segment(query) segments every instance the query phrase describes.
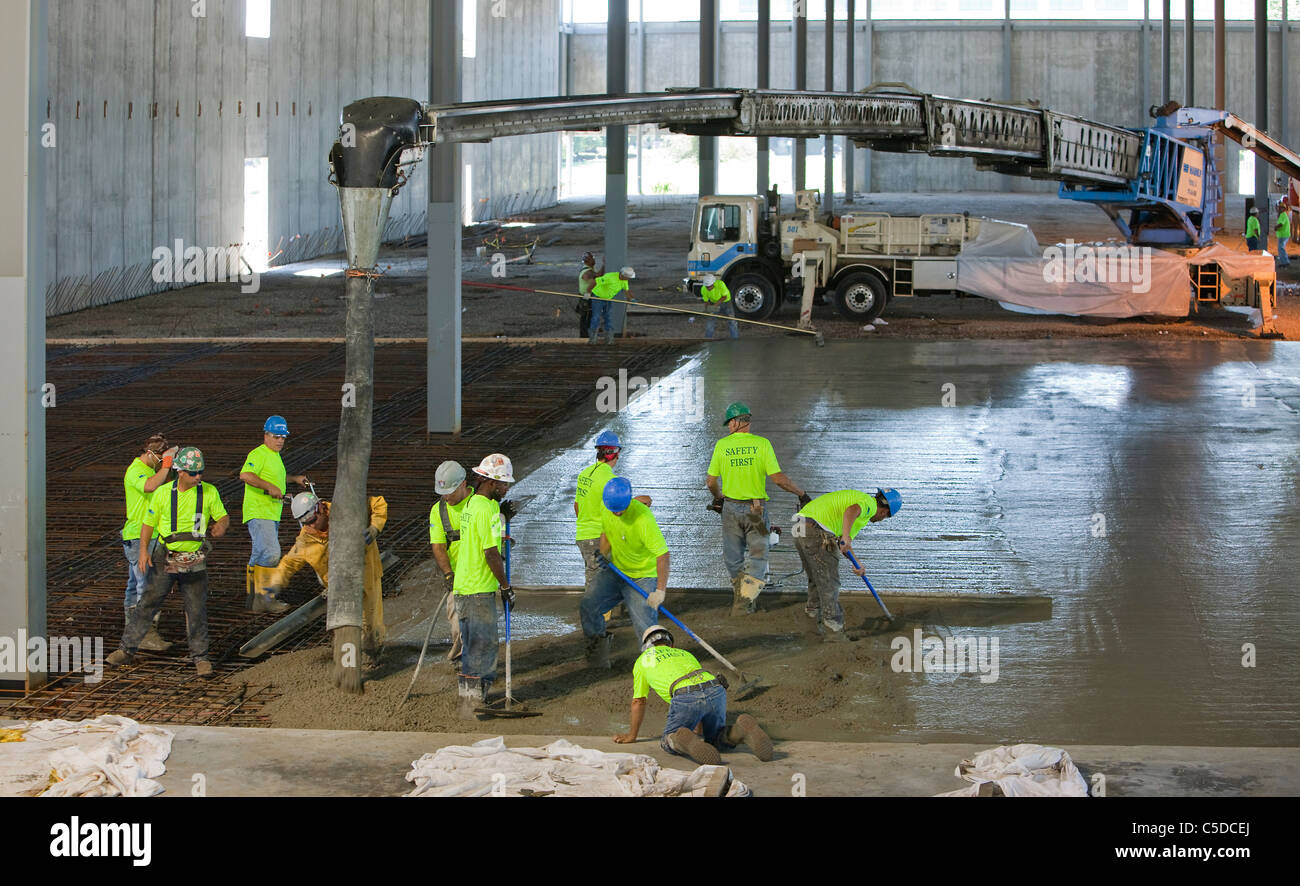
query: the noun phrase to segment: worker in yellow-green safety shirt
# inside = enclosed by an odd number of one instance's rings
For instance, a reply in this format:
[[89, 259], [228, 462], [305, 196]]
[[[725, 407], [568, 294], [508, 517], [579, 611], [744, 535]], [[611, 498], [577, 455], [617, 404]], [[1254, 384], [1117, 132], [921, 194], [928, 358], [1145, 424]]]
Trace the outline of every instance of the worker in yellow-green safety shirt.
[[652, 688], [669, 706], [660, 746], [670, 753], [686, 756], [700, 764], [717, 765], [722, 763], [718, 748], [746, 744], [761, 761], [771, 761], [774, 755], [773, 743], [752, 716], [742, 713], [729, 731], [726, 727], [726, 683], [702, 668], [697, 658], [689, 652], [675, 647], [672, 634], [665, 628], [654, 624], [642, 633], [642, 652], [633, 666], [633, 698], [631, 703], [629, 732], [612, 737], [617, 744], [635, 742], [644, 717], [647, 697]]
[[1292, 232], [1290, 208], [1285, 197], [1278, 205], [1278, 214], [1275, 229], [1278, 245], [1276, 263], [1277, 267], [1289, 267], [1290, 259], [1287, 250], [1287, 243], [1292, 236]]
[[[206, 553], [211, 547], [206, 536], [222, 537], [230, 522], [215, 485], [202, 482], [204, 459], [201, 450], [187, 446], [176, 454], [174, 462], [178, 475], [176, 480], [160, 487], [153, 494], [142, 524], [139, 569], [150, 577], [135, 612], [122, 637], [120, 647], [105, 660], [110, 666], [119, 667], [131, 662], [156, 613], [174, 585], [182, 591], [187, 627], [189, 651], [199, 677], [210, 677], [214, 671], [208, 657]], [[165, 555], [165, 562], [154, 565], [149, 542], [156, 531]]]
[[[124, 476], [126, 519], [121, 534], [125, 559], [128, 564], [128, 578], [124, 601], [125, 616], [124, 626], [128, 626], [149, 577], [138, 568], [141, 528], [152, 494], [167, 481], [178, 447], [170, 447], [165, 436], [160, 433], [151, 436], [128, 468]], [[169, 650], [172, 644], [161, 637], [157, 629], [159, 611], [140, 644], [141, 650], [162, 652]], [[157, 555], [158, 544], [155, 538], [151, 543], [151, 558]]]
[[768, 477], [782, 489], [798, 497], [801, 507], [811, 500], [804, 491], [782, 472], [771, 444], [766, 438], [750, 433], [752, 415], [748, 406], [740, 401], [728, 405], [724, 421], [730, 433], [716, 442], [707, 472], [706, 485], [715, 498], [708, 508], [719, 512], [722, 518], [723, 560], [733, 584], [733, 615], [745, 615], [755, 612], [757, 598], [765, 586], [768, 576], [769, 526], [766, 505], [768, 498], [766, 487]]
[[1260, 241], [1261, 228], [1259, 218], [1259, 211], [1257, 207], [1252, 207], [1249, 212], [1246, 223], [1245, 235], [1248, 252], [1255, 252], [1261, 248]]
[[[818, 632], [828, 641], [845, 640], [843, 610], [839, 601], [839, 565], [841, 557], [853, 552], [851, 542], [865, 526], [896, 515], [902, 506], [901, 496], [895, 489], [877, 489], [874, 495], [850, 488], [817, 496], [801, 508], [792, 528], [796, 548], [808, 581], [808, 596], [804, 613], [818, 621]], [[865, 575], [865, 567], [849, 567], [858, 576]]]
[[728, 327], [730, 339], [737, 339], [739, 334], [731, 294], [725, 282], [712, 274], [706, 274], [703, 279], [700, 293], [707, 312], [711, 315], [706, 322], [704, 336], [706, 340], [713, 340], [715, 324], [714, 314], [731, 317]]
[[[468, 484], [466, 470], [457, 462], [448, 460], [439, 465], [435, 473], [435, 491], [439, 496], [429, 513], [429, 537], [433, 555], [441, 576], [441, 584], [435, 583], [434, 594], [444, 594], [454, 586], [455, 566], [460, 550], [460, 526], [462, 513], [475, 492]], [[450, 627], [451, 646], [447, 656], [448, 662], [460, 659], [462, 645], [459, 621], [456, 612], [456, 595], [447, 595], [447, 616]]]
[[257, 587], [253, 567], [275, 567], [282, 556], [278, 533], [287, 481], [291, 479], [302, 488], [308, 485], [308, 478], [302, 474], [288, 477], [281, 455], [289, 433], [286, 420], [282, 416], [272, 415], [264, 422], [263, 443], [247, 455], [239, 476], [244, 484], [242, 515], [252, 542], [252, 550], [246, 573], [247, 591], [246, 608], [277, 613], [287, 610], [288, 606], [276, 598], [274, 593]]
[[589, 343], [595, 343], [597, 332], [603, 327], [605, 344], [611, 344], [613, 340], [613, 306], [615, 297], [621, 292], [629, 292], [625, 300], [631, 301], [629, 281], [635, 278], [634, 268], [624, 266], [618, 273], [611, 272], [598, 276], [591, 291], [592, 297], [592, 314], [589, 325]]
[[[615, 476], [613, 470], [621, 455], [621, 444], [617, 434], [604, 430], [595, 441], [596, 461], [582, 470], [577, 477], [573, 506], [576, 520], [575, 539], [584, 563], [584, 592], [591, 593], [603, 563], [599, 541], [602, 529], [603, 502], [602, 495], [606, 483]], [[649, 507], [652, 503], [651, 497], [638, 495], [636, 499]], [[604, 615], [607, 622], [610, 616], [608, 612]]]

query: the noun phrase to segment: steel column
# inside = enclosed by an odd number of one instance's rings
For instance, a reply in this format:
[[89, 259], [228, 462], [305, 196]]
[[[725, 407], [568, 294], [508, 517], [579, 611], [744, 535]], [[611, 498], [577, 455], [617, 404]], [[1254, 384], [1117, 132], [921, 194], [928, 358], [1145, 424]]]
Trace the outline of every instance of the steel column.
[[[807, 0], [795, 0], [792, 13], [794, 29], [794, 88], [798, 91], [807, 91]], [[793, 160], [793, 189], [797, 192], [805, 187], [807, 145], [805, 139], [797, 138], [794, 142], [792, 154]]]
[[[627, 263], [627, 126], [608, 126], [606, 131], [605, 265], [606, 271], [616, 271]], [[628, 0], [611, 0], [608, 4], [606, 90], [608, 94], [615, 95], [627, 93]], [[626, 304], [619, 299], [612, 307], [611, 325], [620, 332], [624, 332], [626, 321]]]
[[[1226, 0], [1214, 0], [1214, 109], [1226, 110]], [[1224, 135], [1220, 132], [1215, 132], [1213, 140], [1213, 148], [1221, 184], [1220, 197], [1215, 206], [1213, 222], [1213, 227], [1215, 231], [1224, 229], [1226, 190], [1228, 175], [1226, 145]]]
[[[719, 24], [718, 0], [700, 0], [699, 51], [699, 86], [711, 88], [716, 87], [718, 78], [717, 51]], [[717, 170], [718, 148], [716, 136], [700, 136], [698, 145], [699, 173], [698, 192], [700, 196], [717, 194]]]
[[1167, 104], [1171, 98], [1171, 0], [1162, 0], [1161, 43], [1161, 76], [1162, 80], [1161, 105]]
[[1195, 76], [1196, 59], [1194, 49], [1195, 42], [1194, 25], [1194, 0], [1185, 0], [1184, 35], [1184, 96], [1182, 104], [1188, 107], [1195, 107]]
[[[767, 89], [770, 85], [770, 42], [771, 20], [771, 0], [758, 0], [757, 45], [757, 89]], [[770, 187], [770, 143], [768, 137], [757, 138], [757, 194], [764, 194]]]
[[[847, 0], [846, 45], [846, 75], [845, 92], [853, 92], [855, 87], [854, 69], [855, 65], [855, 0]], [[852, 205], [855, 187], [855, 146], [851, 139], [845, 138], [843, 144], [845, 191], [845, 203]]]
[[[1255, 0], [1255, 22], [1254, 26], [1255, 48], [1255, 118], [1251, 121], [1257, 129], [1265, 132], [1269, 129], [1268, 118], [1268, 21], [1267, 0]], [[1271, 230], [1271, 209], [1268, 198], [1269, 190], [1270, 165], [1257, 155], [1254, 162], [1255, 174], [1255, 197], [1261, 229], [1261, 239], [1266, 240]]]
[[[429, 194], [427, 256], [427, 431], [458, 434], [461, 429], [461, 325], [462, 310], [460, 245], [463, 213], [461, 189], [462, 166], [460, 145], [444, 144], [428, 151]], [[461, 102], [462, 4], [429, 0], [430, 100], [433, 104], [449, 104]]]
[[[834, 91], [834, 0], [824, 0], [826, 13], [824, 41], [824, 89], [828, 92]], [[824, 137], [824, 176], [823, 207], [826, 212], [834, 213], [834, 136], [828, 133]]]

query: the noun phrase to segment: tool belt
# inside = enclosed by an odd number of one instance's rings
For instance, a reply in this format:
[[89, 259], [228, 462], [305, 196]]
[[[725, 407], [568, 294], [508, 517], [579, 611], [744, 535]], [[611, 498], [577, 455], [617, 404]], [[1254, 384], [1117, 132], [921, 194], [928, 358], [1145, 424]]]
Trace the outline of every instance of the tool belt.
[[[210, 543], [203, 534], [196, 532], [178, 533], [178, 486], [173, 482], [170, 494], [170, 534], [161, 541], [167, 552], [165, 571], [170, 574], [192, 573], [206, 570], [206, 553], [212, 549]], [[169, 542], [174, 539], [200, 541], [201, 545], [197, 551], [174, 551], [170, 549]], [[195, 514], [201, 520], [203, 512], [203, 485], [201, 481], [196, 488]]]
[[708, 673], [703, 669], [697, 669], [674, 680], [670, 687], [669, 693], [670, 697], [674, 697], [680, 692], [684, 692], [690, 690], [701, 690], [716, 685], [720, 685], [719, 681], [715, 678], [705, 682], [683, 686], [679, 691], [677, 688], [682, 681]]

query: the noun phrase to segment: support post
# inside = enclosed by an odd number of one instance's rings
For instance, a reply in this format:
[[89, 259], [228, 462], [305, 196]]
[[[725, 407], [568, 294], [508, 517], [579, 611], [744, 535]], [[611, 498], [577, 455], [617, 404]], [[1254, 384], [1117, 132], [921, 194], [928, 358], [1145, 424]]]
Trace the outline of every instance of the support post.
[[[834, 46], [835, 0], [825, 0], [825, 13], [824, 58], [825, 69], [824, 80], [824, 89], [828, 92], [834, 91]], [[834, 208], [834, 136], [827, 132], [824, 137], [823, 147], [824, 155], [824, 176], [823, 207], [825, 211], [833, 216]]]
[[[1214, 107], [1219, 110], [1226, 110], [1226, 0], [1214, 0]], [[1215, 205], [1212, 223], [1212, 231], [1223, 231], [1225, 224], [1225, 195], [1228, 181], [1227, 152], [1224, 135], [1220, 132], [1216, 132], [1213, 137], [1213, 149], [1220, 179], [1220, 193]]]
[[1161, 43], [1161, 80], [1162, 84], [1161, 105], [1167, 104], [1171, 98], [1171, 0], [1162, 0]]
[[1185, 0], [1184, 33], [1184, 94], [1183, 105], [1187, 107], [1195, 107], [1195, 77], [1196, 59], [1194, 47], [1195, 43], [1194, 16], [1194, 0]]
[[[855, 0], [847, 0], [846, 43], [846, 76], [845, 91], [851, 93], [855, 87]], [[843, 142], [845, 192], [845, 203], [851, 206], [854, 202], [856, 153], [855, 144], [850, 138], [844, 137]]]
[[[607, 271], [616, 271], [627, 264], [627, 126], [607, 126], [606, 132], [605, 267]], [[627, 90], [628, 0], [612, 0], [608, 3], [606, 90], [610, 95], [625, 94]], [[610, 323], [621, 335], [626, 329], [626, 303], [619, 298], [612, 306]]]
[[[427, 373], [426, 386], [427, 428], [428, 432], [459, 434], [462, 426], [462, 401], [461, 358], [462, 308], [460, 244], [462, 227], [461, 171], [461, 147], [453, 143], [431, 149], [428, 158], [427, 265]], [[461, 4], [430, 0], [429, 19], [430, 74], [429, 99], [435, 105], [461, 102]]]
[[[1252, 123], [1261, 131], [1268, 132], [1268, 19], [1267, 0], [1255, 0], [1254, 40], [1255, 44], [1254, 62], [1255, 72], [1255, 117]], [[1255, 197], [1261, 229], [1261, 239], [1266, 243], [1271, 230], [1271, 207], [1269, 203], [1269, 180], [1271, 167], [1263, 158], [1256, 155], [1254, 162], [1255, 176]]]
[[[771, 0], [758, 0], [757, 47], [757, 88], [761, 90], [770, 88], [770, 43], [771, 21]], [[758, 137], [756, 146], [757, 160], [757, 194], [765, 194], [770, 187], [770, 142], [768, 136]]]
[[[699, 55], [699, 86], [712, 88], [718, 85], [717, 45], [719, 26], [718, 0], [700, 0]], [[700, 196], [717, 194], [717, 171], [718, 149], [717, 138], [713, 136], [699, 136], [699, 179], [698, 192]]]
[[[806, 0], [794, 4], [792, 13], [794, 32], [794, 87], [796, 91], [807, 91], [807, 45], [808, 41]], [[807, 146], [806, 139], [800, 138], [794, 140], [793, 153], [793, 190], [796, 192], [805, 188]]]

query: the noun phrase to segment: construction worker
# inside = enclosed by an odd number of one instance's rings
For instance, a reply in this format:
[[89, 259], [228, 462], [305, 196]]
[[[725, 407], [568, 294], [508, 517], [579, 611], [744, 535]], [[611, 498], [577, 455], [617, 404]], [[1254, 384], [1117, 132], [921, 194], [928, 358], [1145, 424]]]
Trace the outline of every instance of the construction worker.
[[514, 594], [505, 571], [501, 545], [505, 532], [499, 503], [509, 485], [515, 482], [510, 459], [501, 454], [491, 454], [472, 470], [480, 477], [475, 494], [468, 499], [461, 512], [459, 549], [454, 569], [453, 586], [462, 640], [462, 652], [458, 676], [460, 715], [465, 718], [474, 718], [474, 710], [483, 704], [496, 673], [498, 646], [496, 592], [500, 590], [504, 605], [514, 605]]
[[589, 343], [595, 343], [597, 332], [603, 327], [605, 344], [612, 344], [614, 332], [612, 324], [613, 308], [613, 301], [619, 292], [629, 291], [626, 301], [631, 301], [630, 288], [627, 281], [635, 278], [634, 268], [624, 267], [618, 272], [599, 275], [592, 288], [592, 314], [589, 326]]
[[[626, 478], [614, 477], [605, 482], [602, 492], [601, 534], [599, 538], [600, 566], [594, 582], [585, 592], [580, 603], [580, 617], [586, 641], [587, 664], [601, 668], [609, 668], [612, 635], [607, 629], [604, 614], [620, 602], [625, 605], [638, 636], [658, 621], [657, 609], [664, 601], [670, 566], [668, 548], [651, 510], [644, 502], [633, 497], [631, 484]], [[638, 585], [649, 597], [644, 597], [628, 586], [627, 582], [610, 568], [611, 563]]]
[[[149, 576], [145, 590], [122, 637], [120, 647], [105, 660], [114, 668], [130, 663], [168, 593], [174, 585], [182, 590], [187, 626], [189, 651], [199, 677], [210, 677], [213, 671], [208, 655], [206, 552], [211, 548], [206, 536], [222, 537], [228, 528], [229, 518], [215, 486], [202, 481], [204, 462], [202, 451], [194, 447], [187, 447], [176, 453], [174, 465], [178, 473], [176, 480], [161, 486], [154, 492], [142, 523], [138, 569]], [[156, 531], [166, 560], [154, 567], [150, 542]]]
[[[853, 553], [850, 542], [869, 522], [874, 523], [897, 514], [902, 505], [901, 496], [896, 490], [878, 488], [874, 494], [848, 489], [827, 493], [811, 500], [799, 510], [793, 532], [796, 548], [808, 581], [808, 596], [804, 613], [818, 621], [818, 633], [828, 640], [844, 640], [844, 613], [839, 601], [839, 565], [841, 557]], [[856, 576], [865, 575], [865, 567], [849, 567]]]
[[[733, 616], [755, 612], [757, 598], [765, 585], [768, 575], [769, 526], [765, 503], [768, 499], [765, 483], [769, 477], [782, 489], [798, 497], [801, 507], [809, 502], [811, 498], [781, 471], [771, 444], [767, 439], [750, 433], [751, 411], [742, 401], [729, 404], [725, 414], [725, 423], [730, 433], [716, 442], [707, 472], [706, 485], [715, 498], [709, 508], [718, 511], [722, 516], [723, 558], [733, 586]], [[750, 565], [744, 566], [747, 553]]]
[[1285, 198], [1278, 204], [1278, 214], [1275, 229], [1278, 245], [1277, 259], [1276, 263], [1279, 268], [1289, 266], [1290, 261], [1286, 246], [1292, 235], [1290, 209]]
[[[441, 577], [435, 588], [435, 594], [443, 594], [454, 586], [455, 568], [460, 549], [460, 528], [461, 516], [466, 505], [475, 492], [467, 483], [465, 469], [455, 461], [444, 461], [435, 471], [435, 491], [441, 496], [431, 509], [429, 516], [429, 534], [433, 555]], [[447, 595], [447, 617], [451, 631], [451, 648], [446, 656], [450, 662], [461, 658], [462, 644], [455, 595]]]
[[258, 600], [260, 593], [252, 567], [275, 567], [282, 556], [278, 533], [287, 478], [305, 488], [309, 481], [305, 475], [288, 476], [280, 454], [284, 447], [289, 433], [286, 420], [282, 416], [272, 415], [264, 422], [263, 443], [248, 454], [239, 478], [245, 483], [242, 507], [242, 517], [252, 541], [252, 550], [248, 564], [246, 606], [257, 611], [281, 612], [289, 607], [273, 597]]
[[[291, 502], [291, 514], [300, 526], [299, 534], [290, 550], [273, 569], [255, 567], [258, 594], [254, 602], [274, 598], [285, 589], [293, 576], [308, 566], [314, 570], [322, 587], [328, 587], [329, 557], [329, 520], [331, 503], [320, 499], [312, 492], [301, 492]], [[372, 657], [376, 656], [386, 637], [383, 614], [382, 587], [383, 568], [377, 538], [386, 525], [388, 512], [386, 500], [380, 496], [368, 496], [369, 522], [365, 534], [365, 554], [363, 574], [363, 650]]]
[[1257, 207], [1252, 207], [1249, 211], [1248, 217], [1246, 223], [1245, 233], [1247, 248], [1249, 252], [1257, 251], [1260, 247], [1260, 230], [1259, 211]]
[[[601, 498], [605, 484], [614, 476], [613, 469], [621, 455], [621, 444], [617, 435], [610, 431], [604, 431], [595, 439], [596, 462], [581, 471], [578, 475], [573, 505], [576, 519], [575, 540], [584, 561], [584, 593], [592, 593], [595, 581], [602, 564], [599, 547], [604, 506]], [[653, 504], [650, 496], [642, 495], [635, 498], [647, 506]], [[605, 613], [606, 622], [610, 620], [612, 611]]]
[[603, 265], [597, 271], [595, 258], [592, 252], [585, 252], [582, 257], [582, 264], [578, 280], [578, 286], [579, 294], [585, 298], [577, 303], [577, 311], [579, 315], [579, 338], [588, 338], [592, 311], [591, 293], [598, 278], [605, 273]]
[[[125, 559], [128, 565], [128, 574], [124, 602], [125, 615], [124, 626], [128, 625], [146, 585], [147, 575], [139, 570], [141, 526], [152, 494], [157, 488], [165, 483], [179, 447], [169, 447], [166, 436], [154, 433], [146, 442], [124, 475], [126, 518], [121, 534]], [[173, 645], [161, 637], [156, 628], [160, 609], [140, 643], [141, 650], [165, 652]], [[155, 538], [151, 543], [150, 560], [158, 555], [158, 544]]]
[[[730, 339], [737, 339], [739, 335], [731, 294], [725, 283], [713, 274], [706, 274], [700, 292], [706, 310], [711, 314], [723, 315], [731, 317], [728, 328]], [[704, 337], [708, 340], [713, 340], [715, 321], [711, 315], [705, 325]]]
[[718, 747], [745, 744], [762, 761], [772, 761], [774, 754], [772, 741], [749, 714], [740, 714], [729, 731], [726, 727], [726, 684], [702, 668], [697, 658], [688, 651], [675, 648], [672, 635], [666, 628], [656, 625], [646, 629], [641, 636], [642, 652], [633, 666], [633, 697], [631, 702], [629, 731], [612, 737], [617, 744], [635, 742], [645, 714], [647, 696], [652, 688], [669, 706], [660, 746], [670, 753], [688, 757], [699, 764], [716, 765], [722, 763]]

